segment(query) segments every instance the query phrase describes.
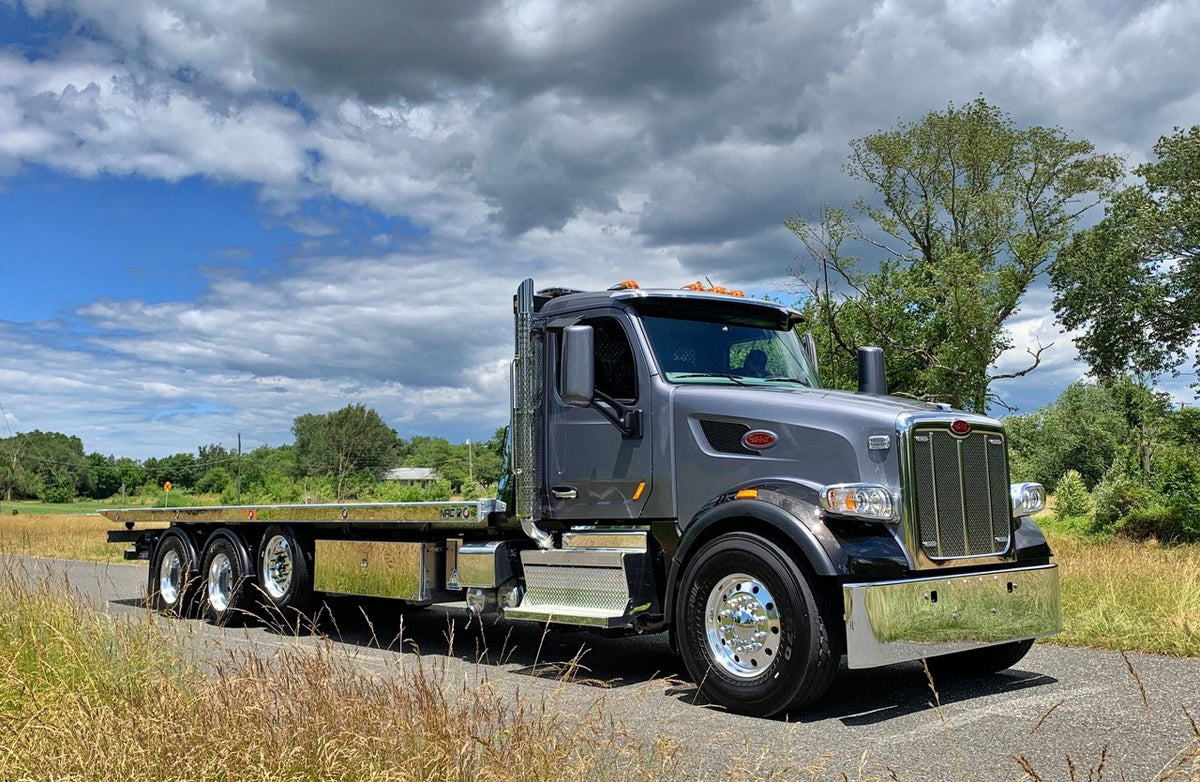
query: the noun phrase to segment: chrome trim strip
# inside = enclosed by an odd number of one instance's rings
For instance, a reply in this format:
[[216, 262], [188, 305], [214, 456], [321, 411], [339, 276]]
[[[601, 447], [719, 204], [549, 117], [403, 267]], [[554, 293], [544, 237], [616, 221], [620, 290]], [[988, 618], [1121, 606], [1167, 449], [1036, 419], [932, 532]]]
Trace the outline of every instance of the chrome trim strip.
[[843, 586], [848, 668], [868, 668], [1053, 634], [1063, 630], [1057, 565], [1050, 565], [901, 581], [848, 584]]
[[565, 532], [562, 536], [562, 545], [564, 549], [630, 549], [645, 552], [647, 548], [648, 532], [641, 530], [588, 530]]

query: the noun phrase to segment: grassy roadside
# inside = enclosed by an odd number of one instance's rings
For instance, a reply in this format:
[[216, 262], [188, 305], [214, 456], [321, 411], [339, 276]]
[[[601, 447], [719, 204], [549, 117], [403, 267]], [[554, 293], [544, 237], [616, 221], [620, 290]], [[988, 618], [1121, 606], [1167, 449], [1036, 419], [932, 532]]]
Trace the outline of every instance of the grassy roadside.
[[[1119, 540], [1097, 540], [1047, 528], [1047, 534], [1060, 566], [1065, 631], [1046, 639], [1046, 643], [1200, 657], [1200, 544], [1170, 546]], [[104, 533], [115, 525], [99, 516], [19, 516], [0, 516], [0, 553], [117, 562], [121, 562], [124, 544], [106, 544]]]
[[457, 682], [415, 656], [380, 675], [370, 675], [330, 648], [284, 650], [271, 656], [233, 653], [214, 669], [179, 656], [178, 646], [152, 617], [118, 620], [85, 606], [58, 584], [26, 585], [8, 571], [0, 580], [0, 692], [0, 780], [59, 779], [109, 781], [276, 779], [295, 780], [560, 780], [677, 778], [677, 747], [659, 739], [644, 743], [629, 736], [598, 707], [579, 712], [559, 707], [554, 694], [539, 698], [503, 695], [487, 684]]
[[1043, 640], [1051, 644], [1094, 647], [1123, 651], [1142, 651], [1178, 656], [1200, 657], [1200, 544], [1161, 545], [1154, 542], [1142, 543], [1119, 539], [1101, 540], [1047, 529], [1047, 536], [1059, 565], [1065, 632]]

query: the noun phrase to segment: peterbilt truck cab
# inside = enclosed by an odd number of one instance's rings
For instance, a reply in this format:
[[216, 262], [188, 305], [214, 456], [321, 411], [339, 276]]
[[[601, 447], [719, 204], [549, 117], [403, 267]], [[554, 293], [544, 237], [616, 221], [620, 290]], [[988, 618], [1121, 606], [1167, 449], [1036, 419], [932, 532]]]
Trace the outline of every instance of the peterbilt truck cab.
[[[965, 672], [990, 673], [1016, 664], [1038, 638], [1062, 630], [1057, 574], [1046, 540], [1030, 517], [1046, 503], [1041, 485], [1011, 482], [1005, 429], [997, 419], [887, 395], [883, 355], [876, 347], [860, 349], [857, 392], [821, 388], [812, 337], [799, 335], [803, 315], [789, 307], [718, 288], [644, 289], [629, 280], [605, 291], [539, 290], [526, 279], [513, 298], [515, 337], [510, 389], [509, 468], [496, 499], [467, 502], [252, 506], [101, 511], [127, 528], [110, 532], [109, 540], [135, 543], [127, 555], [151, 561], [147, 591], [155, 606], [181, 615], [199, 609], [215, 622], [264, 606], [272, 616], [310, 612], [323, 595], [367, 595], [421, 605], [458, 600], [476, 614], [497, 613], [511, 621], [577, 625], [606, 633], [665, 633], [704, 695], [730, 710], [761, 716], [795, 712], [824, 696], [841, 664], [859, 669], [921, 659]], [[141, 521], [168, 521], [168, 529], [134, 529]]]
[[[821, 389], [813, 341], [796, 330], [804, 318], [793, 308], [719, 289], [646, 290], [629, 281], [604, 292], [534, 291], [527, 280], [515, 299], [518, 327], [514, 379], [516, 514], [540, 549], [525, 554], [543, 563], [571, 553], [576, 536], [648, 531], [649, 561], [637, 577], [627, 573], [628, 610], [611, 624], [645, 630], [666, 629], [692, 676], [714, 701], [744, 712], [764, 715], [801, 707], [824, 694], [843, 654], [850, 669], [952, 654], [940, 663], [983, 673], [1009, 667], [1028, 651], [1034, 638], [1061, 630], [1057, 572], [1045, 539], [1030, 517], [1044, 506], [1044, 492], [1038, 484], [1011, 484], [1003, 425], [992, 418], [887, 395], [881, 350], [862, 349], [858, 392]], [[549, 620], [572, 599], [563, 591], [538, 610], [537, 583], [527, 571], [526, 603], [505, 613]], [[576, 564], [563, 586], [601, 573]]]

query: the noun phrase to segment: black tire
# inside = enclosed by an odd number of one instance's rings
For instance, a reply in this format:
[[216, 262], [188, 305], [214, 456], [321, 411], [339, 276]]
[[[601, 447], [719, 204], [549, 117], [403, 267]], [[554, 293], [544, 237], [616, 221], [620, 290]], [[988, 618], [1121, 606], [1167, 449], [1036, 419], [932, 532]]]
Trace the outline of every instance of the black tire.
[[198, 557], [195, 545], [190, 535], [182, 530], [173, 528], [163, 533], [156, 542], [153, 559], [150, 565], [147, 582], [147, 592], [148, 604], [153, 610], [181, 617], [191, 615], [195, 607], [195, 598], [198, 581]]
[[[753, 716], [768, 716], [801, 709], [819, 699], [830, 687], [840, 662], [830, 639], [831, 620], [802, 570], [779, 546], [764, 538], [748, 533], [730, 533], [707, 544], [690, 560], [683, 573], [675, 616], [681, 658], [704, 696], [732, 711]], [[750, 605], [750, 613], [760, 617], [752, 629], [719, 611], [709, 622], [710, 602], [719, 609]], [[733, 634], [758, 632], [763, 641], [744, 646], [740, 636], [725, 644], [721, 629]], [[710, 628], [719, 637], [710, 642]], [[726, 591], [724, 584], [737, 584]], [[766, 603], [753, 603], [766, 597]]]
[[[222, 625], [238, 624], [245, 620], [252, 607], [250, 602], [254, 572], [249, 552], [241, 537], [230, 530], [219, 530], [211, 535], [204, 549], [203, 565], [200, 572], [202, 587], [201, 599], [205, 618], [213, 624]], [[228, 565], [228, 572], [222, 573], [224, 565]]]
[[926, 660], [932, 673], [945, 675], [967, 677], [988, 675], [1010, 668], [1022, 659], [1034, 645], [1034, 639], [1022, 640], [935, 657]]
[[264, 532], [257, 553], [257, 579], [259, 587], [259, 602], [263, 607], [263, 614], [266, 619], [291, 624], [309, 616], [315, 603], [312, 574], [313, 558], [312, 547], [292, 527], [271, 524]]

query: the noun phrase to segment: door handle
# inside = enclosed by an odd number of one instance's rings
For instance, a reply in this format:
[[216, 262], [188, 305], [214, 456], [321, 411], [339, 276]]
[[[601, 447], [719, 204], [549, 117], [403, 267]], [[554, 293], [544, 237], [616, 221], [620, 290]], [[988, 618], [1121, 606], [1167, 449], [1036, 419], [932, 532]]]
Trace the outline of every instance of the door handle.
[[565, 486], [555, 486], [557, 487], [552, 487], [551, 492], [554, 498], [561, 499], [576, 499], [578, 495], [575, 487]]

